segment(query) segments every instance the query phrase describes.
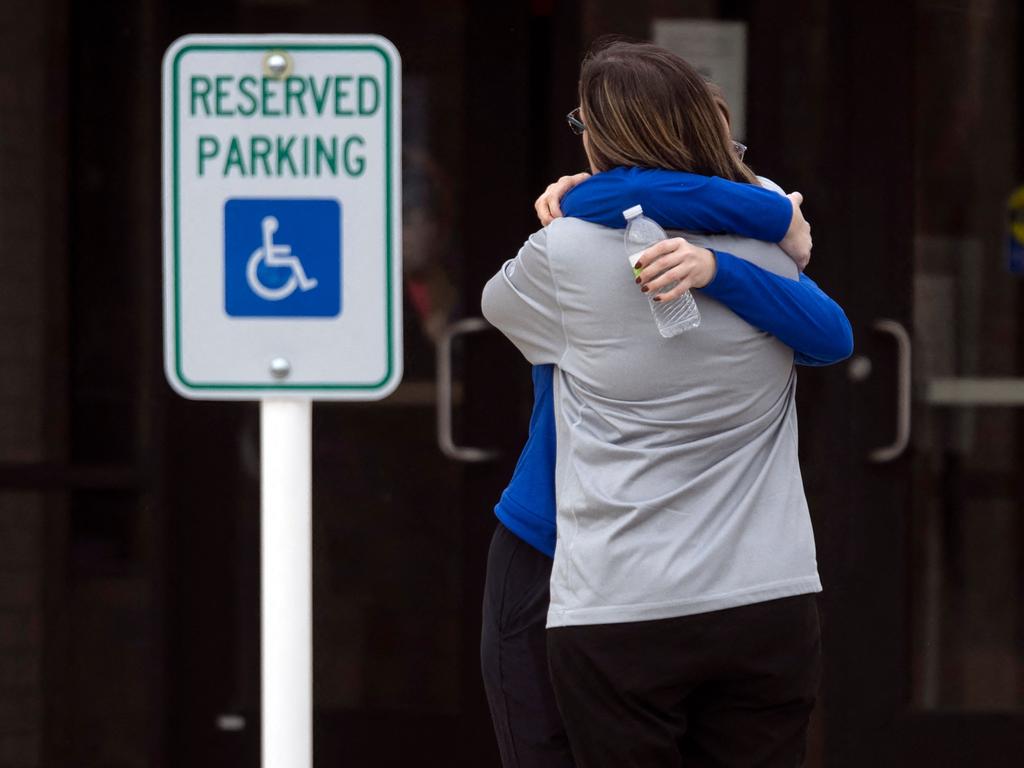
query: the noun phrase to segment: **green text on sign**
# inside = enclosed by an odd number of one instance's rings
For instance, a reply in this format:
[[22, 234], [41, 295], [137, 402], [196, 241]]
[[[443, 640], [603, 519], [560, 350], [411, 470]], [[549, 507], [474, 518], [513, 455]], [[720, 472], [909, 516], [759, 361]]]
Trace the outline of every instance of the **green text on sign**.
[[[368, 75], [335, 74], [318, 77], [290, 77], [279, 79], [265, 77], [224, 75], [193, 75], [190, 79], [189, 116], [195, 119], [325, 117], [359, 119], [373, 117], [381, 108], [381, 84], [376, 77]], [[197, 175], [227, 177], [360, 177], [366, 170], [365, 137], [354, 132], [348, 135], [316, 134], [262, 135], [219, 137], [208, 133], [197, 137]]]
[[289, 77], [282, 80], [266, 77], [223, 75], [192, 75], [190, 82], [190, 117], [281, 117], [304, 116], [373, 117], [381, 107], [381, 86], [376, 76], [332, 75], [321, 77]]

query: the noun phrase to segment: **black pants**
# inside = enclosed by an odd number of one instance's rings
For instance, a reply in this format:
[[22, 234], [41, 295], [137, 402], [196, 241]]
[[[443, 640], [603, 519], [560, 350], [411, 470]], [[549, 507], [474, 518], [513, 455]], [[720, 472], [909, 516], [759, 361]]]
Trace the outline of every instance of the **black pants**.
[[530, 546], [499, 524], [489, 550], [484, 601], [481, 652], [483, 678], [503, 764], [507, 768], [574, 768], [565, 730], [558, 712], [549, 677], [545, 631], [552, 560]]
[[815, 702], [820, 672], [820, 637], [816, 597], [805, 595], [703, 614], [656, 621], [556, 628], [547, 631], [552, 680], [577, 764], [582, 768], [759, 767], [795, 768], [803, 764], [808, 720]]

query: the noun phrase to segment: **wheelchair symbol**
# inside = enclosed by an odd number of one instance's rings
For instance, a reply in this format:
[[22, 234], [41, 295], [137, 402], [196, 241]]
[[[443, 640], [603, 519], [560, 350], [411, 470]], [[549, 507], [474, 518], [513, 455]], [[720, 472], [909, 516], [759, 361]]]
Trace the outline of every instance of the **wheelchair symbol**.
[[[267, 216], [262, 219], [263, 245], [252, 253], [248, 260], [246, 273], [249, 287], [255, 294], [268, 301], [277, 301], [285, 299], [297, 289], [304, 292], [311, 290], [317, 286], [318, 282], [316, 278], [310, 278], [306, 275], [299, 257], [291, 253], [291, 245], [276, 245], [273, 241], [273, 236], [279, 226], [278, 218], [271, 216]], [[259, 279], [259, 267], [262, 262], [268, 267], [287, 268], [291, 270], [291, 274], [283, 285], [276, 287], [268, 287]]]

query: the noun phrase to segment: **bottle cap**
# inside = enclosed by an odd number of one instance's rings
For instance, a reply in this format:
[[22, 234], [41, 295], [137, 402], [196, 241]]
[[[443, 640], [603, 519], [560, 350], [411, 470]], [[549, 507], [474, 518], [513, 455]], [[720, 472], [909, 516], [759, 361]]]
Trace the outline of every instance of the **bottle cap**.
[[631, 220], [636, 217], [643, 214], [643, 210], [641, 205], [636, 205], [623, 211], [623, 216], [627, 221]]

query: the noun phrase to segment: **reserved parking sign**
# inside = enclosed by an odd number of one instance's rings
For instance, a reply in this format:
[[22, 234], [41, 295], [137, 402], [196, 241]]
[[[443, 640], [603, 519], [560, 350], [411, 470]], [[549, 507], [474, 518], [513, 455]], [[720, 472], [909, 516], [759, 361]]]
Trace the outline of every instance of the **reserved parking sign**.
[[400, 116], [400, 60], [392, 44], [378, 36], [194, 36], [178, 39], [165, 54], [163, 74], [165, 365], [168, 381], [180, 394], [197, 399], [252, 399], [290, 393], [314, 399], [378, 399], [390, 393], [401, 379]]

